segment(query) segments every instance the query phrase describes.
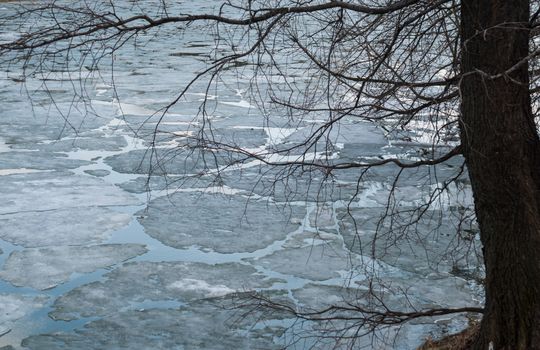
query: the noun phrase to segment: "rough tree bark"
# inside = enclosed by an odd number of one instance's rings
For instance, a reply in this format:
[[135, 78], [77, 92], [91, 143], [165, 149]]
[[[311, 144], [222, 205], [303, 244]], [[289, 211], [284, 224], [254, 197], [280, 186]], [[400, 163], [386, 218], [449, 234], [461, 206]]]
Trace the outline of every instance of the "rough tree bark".
[[473, 189], [477, 216], [480, 227], [486, 268], [486, 297], [485, 312], [474, 349], [540, 349], [540, 155], [540, 144], [531, 107], [527, 58], [529, 47], [529, 0], [464, 0], [461, 5], [462, 55], [462, 71], [465, 75], [460, 83], [461, 99], [461, 139]]

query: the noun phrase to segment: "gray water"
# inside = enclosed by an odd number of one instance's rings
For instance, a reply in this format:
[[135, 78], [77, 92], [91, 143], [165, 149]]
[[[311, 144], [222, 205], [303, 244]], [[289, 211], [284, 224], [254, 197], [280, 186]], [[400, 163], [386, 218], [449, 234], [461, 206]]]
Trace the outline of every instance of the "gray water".
[[[225, 72], [207, 96], [205, 80], [198, 83], [163, 117], [153, 158], [149, 160], [150, 142], [158, 116], [152, 114], [173, 99], [198, 70], [205, 69], [215, 38], [211, 32], [189, 31], [178, 37], [172, 29], [149, 41], [151, 33], [141, 35], [142, 46], [127, 45], [114, 54], [114, 84], [109, 63], [101, 64], [99, 74], [73, 68], [28, 76], [23, 84], [17, 67], [0, 67], [0, 191], [0, 346], [27, 349], [251, 349], [328, 347], [332, 344], [318, 338], [320, 324], [296, 321], [289, 313], [261, 310], [244, 313], [249, 292], [258, 291], [272, 299], [303, 310], [314, 310], [351, 300], [362, 305], [371, 278], [384, 281], [377, 291], [389, 307], [399, 309], [476, 306], [483, 301], [476, 279], [462, 272], [476, 264], [473, 252], [460, 252], [461, 242], [455, 238], [456, 217], [472, 202], [467, 182], [449, 189], [432, 207], [427, 219], [416, 225], [412, 238], [371, 248], [380, 215], [384, 213], [396, 169], [390, 166], [375, 170], [366, 181], [357, 186], [358, 171], [339, 173], [333, 182], [323, 182], [321, 173], [295, 174], [290, 181], [275, 181], [281, 174], [254, 161], [226, 168], [219, 158], [220, 178], [202, 162], [203, 152], [186, 152], [178, 149], [201, 125], [200, 105], [205, 96], [209, 98], [209, 113], [203, 122], [211, 122], [216, 138], [258, 151], [299, 144], [321, 121], [317, 119], [294, 122], [279, 113], [263, 116], [251, 98], [250, 70]], [[331, 156], [337, 160], [395, 156], [413, 160], [422, 141], [402, 143], [387, 137], [379, 127], [349, 118], [329, 136], [337, 147]], [[464, 316], [447, 316], [388, 328], [357, 341], [355, 347], [412, 349], [427, 338], [461, 330], [468, 323]], [[422, 203], [437, 185], [457, 171], [459, 160], [434, 170], [422, 169], [407, 175], [394, 192], [400, 208], [412, 208]], [[15, 28], [0, 28], [0, 39], [17, 36]], [[84, 86], [84, 102], [73, 98], [75, 88]], [[193, 5], [192, 11], [210, 8], [212, 2]], [[0, 11], [13, 11], [9, 4], [0, 4]], [[382, 242], [395, 240], [389, 233]], [[313, 160], [326, 155], [312, 153]], [[148, 178], [150, 166], [155, 175]]]

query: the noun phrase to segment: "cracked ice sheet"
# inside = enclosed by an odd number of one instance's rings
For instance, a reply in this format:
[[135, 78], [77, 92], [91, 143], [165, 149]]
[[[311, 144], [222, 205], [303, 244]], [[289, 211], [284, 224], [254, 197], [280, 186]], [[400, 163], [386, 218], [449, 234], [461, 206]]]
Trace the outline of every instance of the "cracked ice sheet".
[[183, 189], [192, 189], [196, 188], [203, 189], [210, 187], [217, 184], [217, 178], [212, 176], [175, 176], [159, 175], [157, 176], [141, 176], [119, 184], [118, 186], [130, 193], [146, 193], [150, 191], [156, 191], [166, 193], [171, 193]]
[[242, 172], [234, 172], [224, 173], [222, 177], [224, 184], [232, 188], [241, 190], [245, 195], [255, 194], [263, 197], [270, 196], [277, 202], [287, 202], [298, 201], [319, 202], [334, 201], [342, 199], [350, 199], [357, 191], [357, 183], [346, 184], [334, 182], [324, 178], [321, 172], [311, 172], [288, 174], [283, 173], [283, 169], [274, 169], [264, 166], [256, 166], [243, 169]]
[[73, 273], [88, 273], [103, 268], [114, 265], [147, 252], [144, 246], [136, 244], [109, 244], [85, 247], [63, 246], [37, 249], [35, 248], [12, 252], [0, 272], [0, 277], [16, 286], [24, 286], [42, 290], [50, 289], [69, 280]]
[[6, 152], [0, 153], [0, 169], [18, 169], [22, 168], [25, 169], [48, 170], [70, 169], [79, 168], [77, 167], [93, 164], [90, 162], [82, 160], [69, 159], [65, 154], [49, 152], [33, 151], [15, 151], [11, 152]]
[[[465, 281], [455, 278], [431, 279], [418, 275], [404, 274], [387, 280], [388, 284], [382, 285], [378, 284], [376, 279], [372, 281], [365, 281], [338, 286], [309, 283], [300, 288], [291, 291], [298, 308], [301, 312], [316, 312], [332, 306], [345, 307], [339, 314], [344, 318], [332, 320], [332, 330], [343, 329], [356, 323], [354, 330], [358, 326], [356, 317], [360, 316], [358, 310], [353, 310], [354, 305], [362, 309], [380, 310], [380, 303], [384, 303], [384, 307], [391, 310], [412, 311], [422, 309], [471, 306], [479, 306], [479, 303], [471, 298], [471, 292]], [[375, 337], [371, 336], [358, 338], [355, 347], [370, 349], [416, 349], [429, 336], [440, 336], [461, 331], [469, 323], [464, 315], [446, 315], [441, 317], [429, 318], [420, 318], [407, 323], [384, 329], [381, 328]], [[316, 333], [320, 334], [320, 323], [314, 327]], [[305, 330], [309, 325], [300, 328]]]
[[274, 337], [282, 335], [285, 329], [281, 326], [263, 325], [256, 327], [252, 327], [257, 321], [264, 323], [260, 320], [255, 320], [250, 316], [246, 319], [240, 318], [237, 310], [227, 310], [221, 307], [221, 299], [196, 302], [192, 305], [182, 307], [178, 309], [150, 309], [132, 310], [114, 313], [102, 319], [91, 322], [81, 329], [68, 333], [64, 332], [32, 336], [22, 341], [22, 345], [30, 350], [45, 349], [49, 350], [72, 349], [84, 350], [121, 349], [145, 350], [150, 349], [197, 349], [218, 350], [241, 349], [283, 349], [272, 341]]
[[[45, 141], [56, 140], [65, 137], [74, 137], [88, 131], [93, 130], [107, 124], [112, 118], [112, 114], [106, 110], [99, 110], [95, 112], [100, 115], [98, 116], [93, 113], [88, 113], [83, 110], [77, 111], [73, 108], [74, 104], [59, 102], [53, 107], [44, 105], [36, 109], [36, 105], [32, 106], [26, 102], [8, 104], [8, 109], [2, 110], [2, 125], [0, 125], [0, 134], [5, 136], [5, 143], [11, 145], [21, 143], [33, 143], [41, 141]], [[67, 118], [62, 117], [58, 111], [51, 111], [58, 107], [64, 112], [64, 116], [70, 114]], [[77, 127], [69, 127], [69, 125]]]
[[[420, 320], [394, 326], [380, 327], [376, 333], [372, 333], [367, 327], [363, 328], [359, 325], [358, 317], [365, 315], [356, 310], [352, 310], [355, 306], [366, 309], [381, 310], [373, 305], [373, 294], [366, 298], [366, 293], [369, 293], [369, 287], [365, 286], [361, 288], [336, 286], [332, 285], [321, 285], [310, 283], [301, 288], [292, 291], [294, 299], [298, 301], [299, 309], [304, 312], [317, 312], [332, 306], [344, 307], [339, 314], [343, 318], [336, 318], [329, 325], [319, 324], [310, 324], [299, 326], [298, 333], [305, 331], [311, 327], [314, 334], [321, 334], [321, 327], [331, 327], [331, 331], [350, 328], [362, 333], [366, 331], [366, 336], [355, 338], [354, 349], [416, 349], [430, 336], [440, 327], [430, 319]], [[385, 306], [393, 310], [404, 311], [408, 309], [407, 300], [401, 293], [394, 294], [376, 291], [377, 298], [384, 298]], [[328, 343], [327, 348], [349, 349], [349, 347], [334, 347], [332, 343]], [[400, 305], [397, 309], [393, 309], [396, 305]]]
[[107, 208], [97, 207], [85, 207], [36, 212], [27, 212], [12, 214], [0, 215], [0, 237], [4, 240], [20, 246], [30, 248], [34, 247], [57, 246], [67, 245], [78, 246], [101, 243], [110, 238], [112, 232], [128, 225], [131, 220], [131, 215], [113, 211]]
[[0, 336], [4, 335], [9, 332], [17, 321], [31, 313], [37, 309], [42, 308], [49, 298], [45, 296], [26, 296], [18, 294], [0, 294]]
[[[383, 146], [387, 145], [388, 141], [378, 127], [371, 123], [365, 122], [352, 122], [342, 121], [333, 125], [332, 128], [325, 130], [321, 142], [326, 143], [328, 140], [334, 144], [340, 144], [348, 143], [360, 145], [367, 145], [369, 144]], [[301, 128], [285, 138], [284, 142], [289, 143], [299, 144], [303, 143], [315, 133], [320, 133], [322, 129], [319, 123]]]
[[149, 235], [172, 247], [179, 248], [187, 248], [195, 246], [221, 253], [228, 253], [251, 252], [267, 247], [276, 241], [284, 239], [289, 233], [295, 231], [299, 226], [298, 220], [303, 218], [306, 212], [304, 207], [294, 206], [282, 206], [264, 201], [250, 201], [246, 204], [246, 199], [238, 196], [222, 195], [213, 195], [205, 193], [178, 193], [165, 197], [157, 198], [149, 203], [147, 209], [137, 213], [139, 220]]
[[[438, 210], [431, 210], [423, 212], [423, 216], [419, 219], [411, 214], [415, 208], [403, 206], [399, 208], [403, 212], [392, 217], [388, 216], [382, 221], [385, 211], [380, 208], [337, 208], [336, 215], [339, 223], [341, 235], [348, 250], [358, 254], [370, 248], [377, 259], [402, 270], [421, 275], [443, 275], [451, 273], [455, 270], [467, 270], [472, 267], [481, 266], [479, 260], [479, 242], [475, 236], [470, 237], [459, 231], [460, 227], [467, 227], [474, 228], [475, 224], [466, 218], [462, 217], [458, 209], [444, 211]], [[405, 216], [412, 224], [408, 226], [396, 226], [391, 230], [388, 223], [394, 220], [399, 222]], [[460, 239], [456, 239], [456, 234], [461, 235]]]
[[74, 289], [57, 299], [54, 305], [55, 310], [49, 315], [55, 320], [72, 320], [82, 317], [103, 316], [117, 313], [122, 310], [138, 308], [138, 304], [147, 301], [193, 301], [199, 299], [215, 297], [257, 288], [267, 288], [278, 282], [284, 282], [277, 279], [269, 279], [262, 275], [257, 273], [256, 269], [250, 266], [237, 263], [230, 263], [211, 265], [202, 263], [184, 262], [144, 262], [127, 263], [105, 275], [105, 279], [87, 284]]
[[115, 171], [119, 173], [153, 175], [178, 174], [198, 174], [216, 166], [225, 166], [232, 161], [226, 152], [202, 152], [198, 150], [191, 151], [183, 150], [151, 150], [146, 148], [117, 154], [104, 159], [104, 162], [108, 165]]
[[[379, 301], [392, 310], [411, 310], [411, 306], [418, 309], [427, 308], [468, 307], [479, 306], [479, 302], [473, 299], [473, 294], [467, 282], [459, 278], [451, 277], [436, 279], [427, 278], [417, 275], [404, 273], [401, 277], [396, 276], [388, 280], [384, 287], [375, 280], [356, 283], [350, 283], [347, 287], [332, 285], [326, 285], [311, 283], [306, 284], [302, 288], [293, 290], [292, 294], [301, 307], [311, 311], [326, 308], [330, 306], [344, 306], [351, 303], [367, 308], [373, 307]], [[378, 301], [374, 301], [370, 296], [377, 293]]]
[[341, 244], [331, 243], [319, 244], [297, 249], [288, 249], [280, 250], [267, 256], [257, 259], [245, 259], [254, 265], [258, 265], [276, 272], [316, 281], [321, 281], [340, 277], [340, 271], [349, 271], [352, 267], [350, 262], [358, 260], [347, 251], [342, 248]]
[[[37, 142], [20, 143], [11, 145], [14, 149], [37, 150], [42, 153], [51, 152], [70, 152], [76, 149], [94, 151], [102, 150], [103, 151], [120, 151], [125, 147], [127, 147], [127, 142], [124, 136], [107, 136], [106, 134], [95, 131], [84, 133], [84, 136], [72, 137], [68, 137], [58, 140], [41, 142], [35, 143]], [[2, 151], [2, 146], [0, 142], [0, 154]], [[58, 153], [51, 153], [57, 157], [58, 157]]]
[[236, 147], [248, 150], [255, 149], [259, 149], [264, 146], [267, 139], [267, 134], [261, 129], [251, 127], [237, 128], [211, 128], [211, 134], [207, 131], [208, 135], [201, 135], [201, 131], [199, 127], [189, 127], [174, 125], [165, 125], [145, 124], [138, 128], [137, 136], [144, 140], [150, 145], [156, 143], [160, 147], [166, 145], [169, 141], [174, 141], [181, 146], [193, 144], [197, 142], [195, 140], [202, 137], [210, 142], [220, 144], [222, 149], [236, 148]]
[[28, 211], [38, 211], [89, 206], [123, 206], [141, 204], [138, 199], [113, 185], [95, 177], [75, 175], [69, 172], [46, 172], [42, 173], [19, 174], [3, 176], [0, 185], [0, 195], [3, 199], [3, 204], [0, 208], [0, 215]]

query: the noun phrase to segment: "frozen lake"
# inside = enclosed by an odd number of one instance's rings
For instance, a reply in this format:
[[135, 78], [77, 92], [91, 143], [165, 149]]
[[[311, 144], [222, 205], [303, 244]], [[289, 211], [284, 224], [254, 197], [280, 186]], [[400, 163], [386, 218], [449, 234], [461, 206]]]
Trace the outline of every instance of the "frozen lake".
[[[228, 167], [229, 155], [182, 148], [204, 123], [211, 123], [215, 139], [251, 150], [271, 150], [298, 145], [323, 121], [316, 119], [292, 122], [289, 117], [270, 110], [263, 114], [251, 98], [249, 66], [242, 75], [232, 70], [221, 75], [222, 83], [208, 89], [203, 79], [163, 116], [154, 113], [172, 100], [195, 73], [205, 68], [215, 41], [212, 33], [189, 32], [177, 37], [172, 29], [154, 38], [141, 33], [141, 46], [128, 45], [115, 53], [114, 85], [106, 63], [98, 71], [70, 69], [29, 76], [21, 83], [18, 67], [0, 67], [0, 250], [0, 349], [231, 349], [326, 348], [329, 344], [311, 337], [319, 331], [316, 323], [300, 322], [286, 312], [254, 311], [244, 316], [246, 308], [232, 306], [245, 303], [250, 292], [256, 291], [300, 310], [315, 310], [352, 300], [362, 304], [373, 279], [386, 281], [376, 291], [388, 306], [398, 310], [418, 308], [478, 306], [482, 300], [477, 281], [467, 273], [475, 252], [458, 250], [461, 243], [455, 237], [457, 214], [472, 201], [465, 179], [460, 188], [450, 189], [429, 210], [429, 215], [416, 224], [409, 240], [388, 237], [373, 245], [391, 194], [404, 211], [422, 203], [441, 182], [459, 172], [459, 158], [433, 169], [421, 168], [402, 177], [392, 194], [390, 189], [398, 169], [390, 165], [372, 171], [364, 182], [358, 183], [359, 170], [336, 173], [334, 179], [325, 183], [323, 173], [295, 173], [284, 181], [281, 172], [256, 161]], [[420, 151], [420, 142], [397, 142], [374, 125], [348, 117], [329, 136], [335, 146], [331, 159], [414, 158]], [[402, 349], [413, 349], [428, 337], [458, 331], [468, 324], [465, 317], [422, 319], [359, 340], [357, 346]], [[202, 119], [199, 107], [206, 96], [209, 101], [209, 113]], [[0, 40], [16, 35], [13, 28], [0, 28]], [[73, 82], [84, 87], [85, 98], [74, 97]], [[330, 155], [314, 152], [307, 154], [314, 159]], [[0, 11], [12, 11], [8, 4], [1, 3]]]

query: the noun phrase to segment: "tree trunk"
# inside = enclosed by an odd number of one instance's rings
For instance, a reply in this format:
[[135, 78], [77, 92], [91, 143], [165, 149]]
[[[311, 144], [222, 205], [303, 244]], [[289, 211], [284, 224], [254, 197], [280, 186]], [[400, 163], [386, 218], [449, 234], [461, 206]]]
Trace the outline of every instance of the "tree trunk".
[[[529, 53], [529, 0], [463, 0], [461, 6], [462, 70], [465, 75], [461, 82], [461, 139], [473, 189], [477, 217], [480, 227], [486, 270], [485, 290], [486, 294], [485, 312], [474, 349], [540, 349], [540, 143], [532, 113], [529, 91], [528, 65], [524, 59]], [[520, 61], [524, 63], [515, 68]]]

